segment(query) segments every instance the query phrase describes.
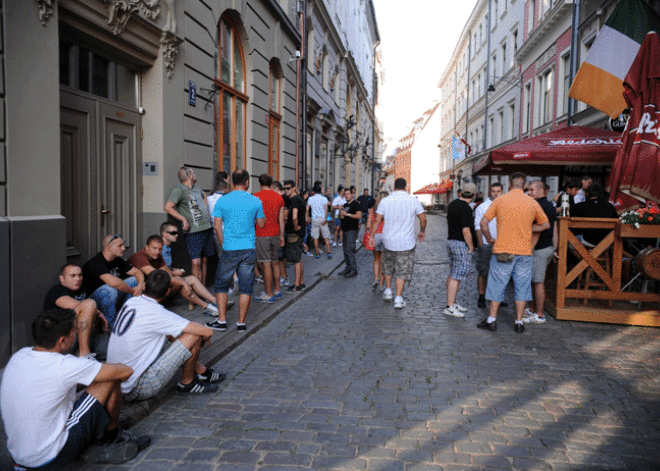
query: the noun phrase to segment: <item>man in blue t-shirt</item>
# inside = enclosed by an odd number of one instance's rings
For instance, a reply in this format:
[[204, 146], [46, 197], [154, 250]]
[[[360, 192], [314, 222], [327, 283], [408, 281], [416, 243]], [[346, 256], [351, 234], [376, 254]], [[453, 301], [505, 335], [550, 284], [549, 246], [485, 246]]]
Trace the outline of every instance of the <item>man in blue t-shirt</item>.
[[219, 199], [213, 210], [214, 228], [219, 241], [223, 249], [219, 259], [215, 282], [215, 287], [219, 316], [217, 320], [207, 323], [209, 327], [221, 331], [227, 331], [226, 313], [228, 294], [228, 290], [233, 281], [233, 273], [237, 274], [239, 282], [239, 316], [237, 324], [237, 331], [246, 332], [245, 320], [253, 292], [254, 272], [256, 261], [255, 238], [256, 240], [255, 223], [260, 227], [264, 227], [266, 220], [261, 201], [256, 197], [247, 193], [249, 186], [249, 173], [242, 168], [233, 172], [232, 177], [234, 190]]

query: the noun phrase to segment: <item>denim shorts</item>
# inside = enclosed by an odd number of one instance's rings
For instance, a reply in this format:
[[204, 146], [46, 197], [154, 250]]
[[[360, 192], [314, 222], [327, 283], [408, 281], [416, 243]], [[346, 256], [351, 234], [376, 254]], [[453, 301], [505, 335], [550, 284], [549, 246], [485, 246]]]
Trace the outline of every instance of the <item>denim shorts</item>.
[[216, 274], [215, 289], [215, 293], [227, 293], [229, 288], [233, 282], [233, 274], [236, 273], [239, 281], [239, 294], [253, 295], [254, 273], [254, 269], [256, 262], [256, 253], [255, 249], [246, 249], [244, 250], [225, 250], [220, 257]]
[[463, 241], [447, 239], [446, 243], [447, 251], [450, 261], [451, 278], [458, 281], [463, 281], [467, 279], [471, 264], [471, 254], [467, 251], [469, 250], [467, 244]]
[[501, 263], [497, 261], [497, 255], [493, 254], [491, 258], [486, 291], [485, 296], [487, 300], [498, 302], [503, 302], [505, 298], [505, 289], [511, 278], [513, 278], [515, 297], [515, 301], [528, 301], [532, 300], [532, 291], [531, 287], [532, 271], [532, 256], [514, 255], [513, 261], [509, 263]]
[[185, 235], [185, 240], [189, 255], [191, 259], [198, 259], [202, 257], [211, 257], [215, 252], [215, 242], [213, 229], [207, 229], [207, 230]]

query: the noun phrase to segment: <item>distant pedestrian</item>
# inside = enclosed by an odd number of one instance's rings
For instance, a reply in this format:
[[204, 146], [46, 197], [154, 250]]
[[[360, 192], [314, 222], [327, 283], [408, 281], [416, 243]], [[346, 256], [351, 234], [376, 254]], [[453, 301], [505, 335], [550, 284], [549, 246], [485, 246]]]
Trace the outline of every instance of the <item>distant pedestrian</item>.
[[[376, 228], [374, 235], [373, 268], [374, 276], [374, 281], [372, 285], [374, 289], [380, 285], [384, 290], [384, 279], [382, 272], [383, 231], [384, 225], [384, 219]], [[365, 228], [365, 232], [369, 233], [375, 222], [377, 209], [381, 201], [390, 194], [386, 191], [380, 191], [373, 207], [369, 209], [369, 213]]]
[[529, 186], [530, 192], [530, 196], [537, 201], [547, 216], [551, 227], [539, 233], [533, 250], [532, 279], [532, 292], [533, 300], [530, 304], [530, 308], [525, 310], [523, 317], [523, 322], [528, 323], [545, 323], [546, 319], [544, 315], [545, 291], [545, 280], [547, 267], [556, 255], [558, 244], [558, 235], [556, 223], [557, 215], [554, 207], [550, 201], [546, 198], [549, 186], [540, 180], [536, 180], [531, 182]]
[[[278, 253], [278, 260], [280, 275], [280, 287], [289, 287], [288, 277], [286, 265], [287, 264], [285, 252], [286, 246], [286, 228], [284, 232], [285, 242], [285, 246], [281, 247]], [[291, 200], [287, 195], [281, 182], [277, 181], [272, 182], [272, 187], [282, 198], [284, 203], [283, 214], [285, 225], [289, 217], [289, 209], [291, 205]]]
[[207, 258], [215, 254], [215, 244], [213, 238], [213, 232], [210, 220], [205, 193], [196, 185], [197, 179], [193, 169], [183, 166], [178, 173], [178, 177], [181, 183], [172, 191], [164, 208], [165, 212], [182, 223], [187, 249], [192, 262], [192, 272], [204, 285], [206, 278]]
[[[476, 266], [477, 272], [478, 304], [478, 308], [486, 308], [486, 303], [485, 294], [489, 268], [492, 254], [492, 245], [489, 244], [481, 231], [480, 223], [483, 216], [494, 200], [503, 194], [503, 187], [501, 183], [497, 182], [490, 186], [489, 198], [481, 204], [475, 209], [474, 226], [478, 243], [478, 250]], [[493, 239], [497, 240], [497, 219], [495, 218], [489, 222], [489, 229]]]
[[247, 192], [249, 185], [249, 173], [242, 168], [233, 172], [232, 179], [234, 190], [218, 200], [214, 208], [215, 230], [218, 239], [222, 244], [223, 251], [218, 263], [215, 282], [216, 300], [219, 313], [217, 320], [207, 323], [209, 327], [221, 331], [227, 331], [226, 317], [228, 294], [228, 290], [232, 282], [234, 273], [238, 275], [239, 303], [239, 316], [237, 324], [237, 332], [246, 332], [247, 328], [245, 322], [253, 292], [254, 276], [254, 269], [256, 262], [255, 238], [256, 240], [255, 223], [263, 228], [266, 222], [262, 204], [260, 200]]
[[337, 196], [333, 199], [332, 204], [332, 208], [334, 212], [335, 223], [334, 240], [332, 246], [334, 247], [338, 245], [342, 247], [343, 234], [341, 228], [341, 220], [339, 216], [340, 211], [343, 209], [343, 205], [346, 204], [346, 200], [344, 197], [345, 191], [344, 187], [340, 185], [338, 188], [338, 192]]
[[361, 223], [366, 225], [368, 214], [370, 209], [374, 206], [375, 200], [369, 193], [369, 189], [365, 188], [362, 195], [357, 198], [357, 200], [361, 207], [362, 214], [362, 218]]
[[[227, 172], [220, 171], [215, 174], [213, 193], [207, 197], [207, 203], [211, 226], [214, 227], [214, 223], [213, 210], [218, 199], [229, 191], [231, 186]], [[219, 259], [222, 249], [221, 245], [217, 239], [214, 231], [213, 237], [217, 254]]]
[[[518, 172], [511, 175], [509, 182], [510, 191], [495, 200], [485, 214], [480, 223], [482, 233], [489, 244], [493, 246], [493, 254], [491, 258], [486, 293], [486, 297], [490, 302], [490, 315], [476, 326], [493, 331], [497, 330], [496, 319], [499, 306], [504, 299], [505, 288], [513, 277], [515, 294], [516, 318], [514, 329], [518, 334], [524, 332], [523, 318], [526, 302], [532, 300], [531, 286], [532, 270], [532, 233], [542, 232], [550, 227], [549, 220], [538, 203], [524, 193], [526, 178], [525, 174]], [[497, 241], [491, 236], [488, 224], [493, 218], [497, 218]]]
[[472, 233], [472, 227], [474, 222], [472, 210], [470, 206], [476, 195], [476, 185], [468, 182], [464, 187], [460, 198], [451, 202], [447, 208], [447, 215], [448, 233], [446, 243], [447, 251], [450, 262], [450, 273], [447, 278], [447, 305], [443, 312], [447, 315], [458, 317], [464, 317], [468, 309], [460, 305], [457, 301], [457, 296], [460, 282], [467, 279], [471, 264], [472, 253], [474, 249]]
[[355, 253], [356, 253], [356, 242], [359, 229], [359, 222], [361, 218], [361, 211], [359, 203], [354, 199], [354, 194], [350, 191], [345, 192], [346, 198], [346, 202], [340, 214], [343, 236], [343, 243], [344, 259], [346, 266], [344, 271], [340, 273], [347, 278], [351, 278], [358, 275]]
[[294, 264], [295, 278], [294, 284], [290, 286], [287, 292], [292, 293], [301, 291], [305, 289], [304, 278], [304, 267], [302, 261], [302, 255], [304, 251], [304, 243], [303, 239], [306, 233], [306, 204], [302, 197], [297, 194], [297, 188], [295, 182], [291, 180], [284, 181], [284, 189], [286, 194], [290, 199], [290, 205], [288, 209], [288, 218], [285, 225], [286, 235], [286, 243], [285, 254], [288, 262]]
[[322, 236], [324, 240], [328, 259], [332, 258], [330, 243], [330, 231], [327, 224], [328, 208], [328, 200], [322, 193], [322, 188], [320, 184], [313, 188], [313, 195], [308, 198], [308, 206], [310, 207], [312, 228], [311, 229], [311, 236], [313, 240], [315, 252], [315, 258], [319, 259], [319, 237]]
[[369, 237], [373, 239], [378, 226], [384, 219], [383, 236], [383, 243], [382, 272], [385, 277], [386, 288], [383, 293], [384, 300], [392, 301], [392, 278], [396, 276], [396, 297], [394, 301], [394, 308], [401, 309], [407, 305], [402, 296], [406, 281], [410, 282], [412, 280], [416, 242], [415, 237], [415, 217], [420, 220], [420, 229], [417, 239], [422, 242], [425, 236], [426, 222], [426, 216], [419, 200], [410, 195], [405, 191], [407, 182], [402, 178], [396, 178], [394, 185], [394, 192], [386, 198], [382, 199], [376, 212], [377, 217], [370, 231]]

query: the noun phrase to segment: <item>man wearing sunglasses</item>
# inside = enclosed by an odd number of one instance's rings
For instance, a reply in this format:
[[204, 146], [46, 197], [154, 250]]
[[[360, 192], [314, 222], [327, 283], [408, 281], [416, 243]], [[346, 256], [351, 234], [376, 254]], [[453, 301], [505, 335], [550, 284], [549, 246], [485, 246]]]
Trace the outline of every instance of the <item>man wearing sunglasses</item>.
[[125, 250], [124, 242], [120, 235], [116, 234], [104, 236], [103, 243], [103, 250], [97, 254], [83, 265], [83, 282], [87, 293], [91, 293], [89, 297], [96, 302], [98, 308], [107, 320], [109, 327], [113, 327], [118, 311], [130, 297], [142, 295], [145, 279], [142, 271], [134, 267], [122, 258]]

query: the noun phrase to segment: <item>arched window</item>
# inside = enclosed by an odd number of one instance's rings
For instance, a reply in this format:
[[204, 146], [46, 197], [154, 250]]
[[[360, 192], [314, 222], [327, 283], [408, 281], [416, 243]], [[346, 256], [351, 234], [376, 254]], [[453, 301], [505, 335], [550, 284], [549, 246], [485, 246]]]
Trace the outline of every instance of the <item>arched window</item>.
[[246, 132], [246, 107], [249, 98], [246, 94], [244, 57], [238, 29], [233, 21], [224, 14], [219, 23], [219, 31], [220, 69], [214, 82], [218, 88], [219, 103], [218, 132], [218, 168], [229, 173], [238, 168], [245, 168], [246, 162]]
[[279, 180], [280, 156], [280, 125], [282, 117], [280, 113], [281, 87], [281, 81], [282, 73], [281, 68], [277, 60], [274, 59], [270, 61], [269, 70], [270, 81], [269, 96], [269, 143], [268, 166], [268, 173], [272, 176], [274, 180]]

